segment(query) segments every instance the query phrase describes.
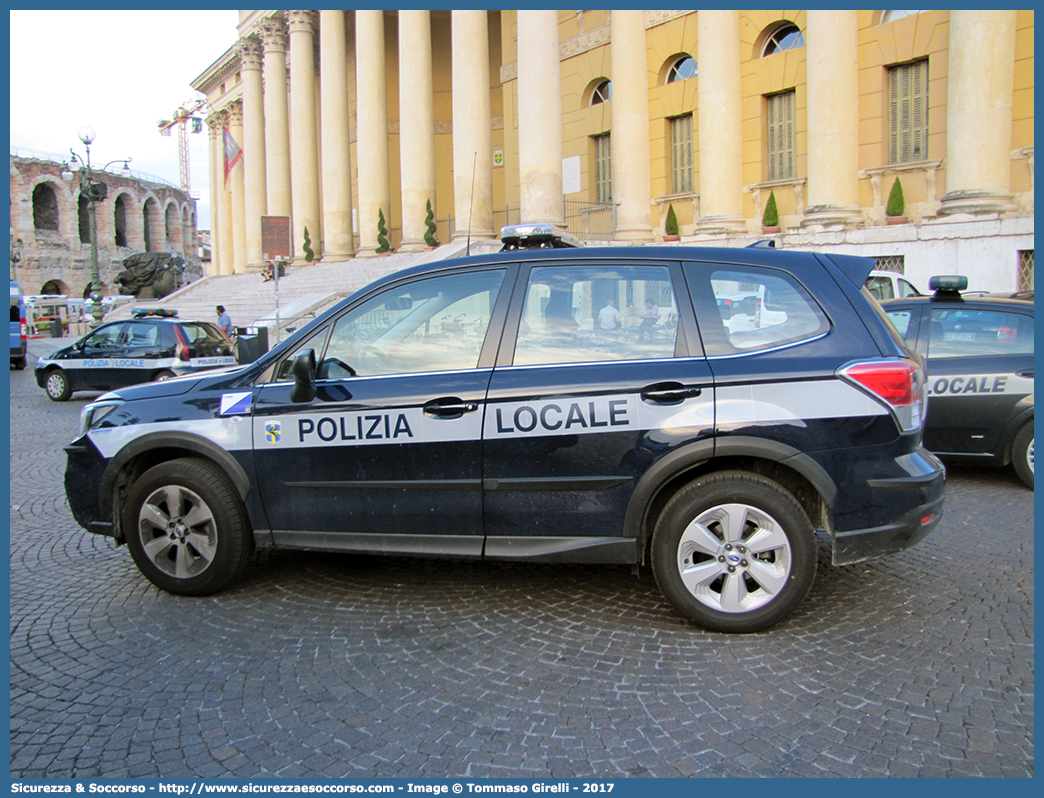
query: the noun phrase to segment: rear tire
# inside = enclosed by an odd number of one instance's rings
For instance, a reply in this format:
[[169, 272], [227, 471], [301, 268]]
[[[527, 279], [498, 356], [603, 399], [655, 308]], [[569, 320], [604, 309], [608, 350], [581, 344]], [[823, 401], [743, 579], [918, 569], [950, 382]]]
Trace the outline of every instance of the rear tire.
[[146, 471], [130, 489], [123, 512], [123, 532], [132, 557], [141, 572], [156, 586], [177, 595], [200, 596], [215, 593], [232, 583], [241, 573], [255, 547], [245, 510], [233, 486], [222, 472], [204, 459], [184, 458], [160, 464]]
[[1013, 440], [1012, 447], [1012, 462], [1017, 475], [1030, 489], [1034, 489], [1034, 427], [1032, 419], [1018, 431]]
[[153, 376], [152, 381], [165, 381], [173, 378], [177, 376], [174, 372], [168, 369], [165, 369], [158, 372]]
[[27, 360], [24, 356], [19, 358], [15, 358], [12, 362], [16, 370], [24, 370], [27, 364]]
[[655, 527], [652, 543], [652, 564], [656, 581], [665, 597], [683, 616], [700, 626], [713, 631], [741, 633], [759, 631], [781, 620], [798, 606], [812, 587], [816, 569], [816, 549], [812, 524], [794, 497], [774, 482], [762, 476], [740, 471], [729, 471], [702, 477], [686, 486], [668, 502]]
[[47, 374], [45, 380], [45, 390], [49, 398], [54, 401], [59, 402], [67, 401], [70, 397], [72, 393], [70, 382], [66, 374], [61, 369], [55, 369]]

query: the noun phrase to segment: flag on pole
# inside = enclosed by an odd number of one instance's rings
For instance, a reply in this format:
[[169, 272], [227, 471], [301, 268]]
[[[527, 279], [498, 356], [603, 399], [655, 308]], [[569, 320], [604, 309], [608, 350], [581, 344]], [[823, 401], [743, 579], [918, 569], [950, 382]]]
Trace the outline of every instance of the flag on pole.
[[242, 157], [242, 149], [234, 139], [227, 128], [223, 128], [224, 175], [226, 184], [231, 171]]

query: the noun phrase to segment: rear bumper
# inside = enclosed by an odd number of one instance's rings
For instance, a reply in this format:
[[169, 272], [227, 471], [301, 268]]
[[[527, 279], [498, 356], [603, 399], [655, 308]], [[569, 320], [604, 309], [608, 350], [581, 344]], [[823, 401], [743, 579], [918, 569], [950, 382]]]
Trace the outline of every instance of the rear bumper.
[[905, 475], [869, 480], [867, 486], [901, 514], [894, 520], [879, 526], [834, 532], [832, 559], [834, 565], [845, 565], [908, 549], [923, 540], [937, 525], [942, 517], [945, 487], [945, 468], [939, 459], [926, 450], [920, 449], [895, 461], [903, 468]]

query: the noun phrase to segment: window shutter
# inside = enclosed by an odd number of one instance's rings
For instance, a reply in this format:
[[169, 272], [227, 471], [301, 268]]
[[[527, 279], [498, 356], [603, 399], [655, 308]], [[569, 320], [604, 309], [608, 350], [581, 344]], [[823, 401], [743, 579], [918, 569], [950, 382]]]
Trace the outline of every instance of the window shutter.
[[785, 179], [794, 177], [794, 103], [795, 93], [792, 91], [767, 97], [769, 180]]
[[923, 160], [928, 157], [928, 60], [924, 60], [910, 64], [889, 68], [889, 163], [901, 163]]
[[693, 157], [692, 136], [693, 124], [692, 115], [670, 119], [672, 184], [672, 193], [678, 193], [692, 192], [693, 188]]

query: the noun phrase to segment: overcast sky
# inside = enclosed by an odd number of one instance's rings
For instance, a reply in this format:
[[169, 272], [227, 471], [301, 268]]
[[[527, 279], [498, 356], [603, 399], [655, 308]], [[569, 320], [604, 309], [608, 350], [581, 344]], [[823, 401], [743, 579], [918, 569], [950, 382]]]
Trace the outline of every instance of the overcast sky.
[[[114, 159], [132, 158], [131, 168], [180, 185], [177, 130], [169, 138], [158, 135], [157, 121], [170, 118], [181, 105], [199, 96], [189, 85], [237, 40], [237, 10], [197, 11], [14, 11], [10, 12], [11, 87], [10, 92], [10, 144], [12, 149], [33, 150], [67, 159], [71, 147], [83, 158], [85, 150], [76, 133], [85, 124], [97, 131], [91, 150], [91, 166], [101, 166]], [[198, 228], [210, 229], [208, 136], [205, 124], [202, 134], [189, 134], [192, 193], [198, 194]]]

